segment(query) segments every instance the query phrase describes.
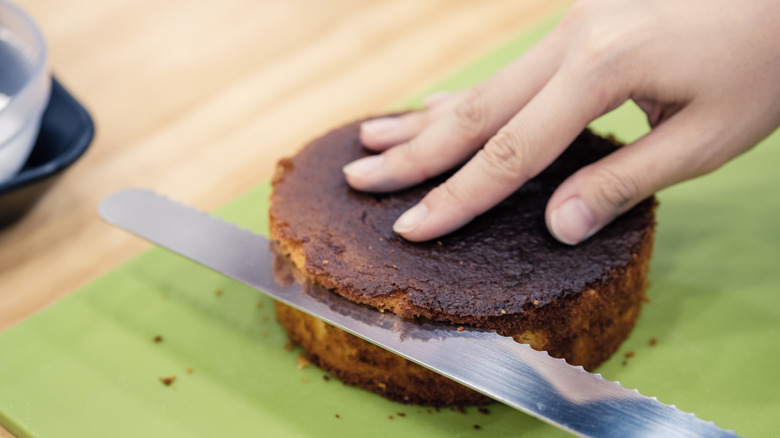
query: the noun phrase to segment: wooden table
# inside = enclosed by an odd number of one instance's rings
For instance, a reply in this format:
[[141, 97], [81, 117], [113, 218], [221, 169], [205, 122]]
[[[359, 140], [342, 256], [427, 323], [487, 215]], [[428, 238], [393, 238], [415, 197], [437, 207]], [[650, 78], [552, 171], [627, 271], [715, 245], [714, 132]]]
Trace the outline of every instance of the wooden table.
[[125, 261], [148, 246], [142, 241], [102, 223], [95, 212], [100, 199], [117, 190], [133, 186], [148, 186], [209, 211], [269, 177], [278, 158], [294, 153], [305, 141], [342, 122], [382, 110], [402, 98], [427, 87], [566, 4], [569, 0], [421, 0], [288, 0], [226, 0], [218, 2], [174, 0], [18, 0], [39, 23], [48, 42], [52, 70], [63, 83], [91, 112], [98, 131], [89, 152], [57, 182], [32, 212], [20, 222], [0, 232], [0, 332]]

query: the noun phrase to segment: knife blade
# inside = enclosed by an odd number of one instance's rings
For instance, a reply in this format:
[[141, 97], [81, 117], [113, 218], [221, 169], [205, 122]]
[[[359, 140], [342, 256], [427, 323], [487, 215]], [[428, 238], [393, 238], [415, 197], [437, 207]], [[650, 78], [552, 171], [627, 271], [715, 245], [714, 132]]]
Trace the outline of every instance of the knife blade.
[[358, 305], [324, 289], [294, 283], [283, 285], [276, 282], [273, 273], [273, 256], [266, 238], [147, 190], [129, 189], [110, 195], [99, 206], [100, 215], [105, 221], [268, 294], [273, 298], [417, 363], [501, 402], [576, 435], [592, 437], [658, 436], [669, 437], [736, 437], [734, 432], [721, 429], [714, 424], [665, 404], [589, 372], [491, 331], [469, 328], [460, 331], [453, 325], [404, 319], [392, 313], [383, 313]]

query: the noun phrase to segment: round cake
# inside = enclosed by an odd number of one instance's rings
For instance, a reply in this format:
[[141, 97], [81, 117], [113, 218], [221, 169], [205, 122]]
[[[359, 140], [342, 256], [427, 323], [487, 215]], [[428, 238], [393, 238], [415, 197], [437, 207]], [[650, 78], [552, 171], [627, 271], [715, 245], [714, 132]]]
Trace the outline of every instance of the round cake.
[[[341, 170], [346, 163], [371, 154], [359, 141], [360, 120], [337, 129], [305, 146], [296, 156], [280, 161], [274, 178], [270, 212], [270, 231], [278, 256], [295, 274], [350, 300], [411, 318], [422, 318], [490, 329], [591, 371], [615, 352], [632, 328], [644, 299], [645, 279], [653, 243], [655, 199], [648, 198], [578, 246], [563, 245], [549, 234], [544, 221], [545, 205], [556, 187], [576, 170], [607, 155], [618, 145], [585, 130], [553, 164], [502, 202], [462, 228], [439, 239], [421, 243], [409, 242], [392, 232], [393, 221], [449, 175], [443, 175], [406, 190], [385, 194], [360, 193], [349, 187]], [[344, 381], [379, 393], [393, 400], [431, 405], [472, 404], [489, 400], [484, 396], [369, 343], [279, 303], [276, 315], [293, 341], [303, 346], [308, 358]]]

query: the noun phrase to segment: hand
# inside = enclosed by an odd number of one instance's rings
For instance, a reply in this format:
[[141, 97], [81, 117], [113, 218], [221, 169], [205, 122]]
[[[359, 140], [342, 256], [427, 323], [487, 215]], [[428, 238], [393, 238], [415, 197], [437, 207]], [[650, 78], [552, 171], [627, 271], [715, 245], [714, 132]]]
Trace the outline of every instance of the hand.
[[349, 163], [344, 169], [349, 184], [359, 190], [373, 192], [392, 191], [413, 185], [445, 171], [474, 155], [463, 167], [395, 221], [394, 230], [411, 241], [428, 240], [457, 229], [502, 200], [549, 165], [590, 121], [632, 99], [647, 115], [652, 131], [646, 136], [575, 173], [558, 187], [546, 207], [546, 223], [552, 235], [568, 245], [581, 242], [652, 193], [675, 183], [706, 174], [756, 144], [780, 124], [780, 3], [776, 0], [728, 1], [645, 0], [582, 0], [572, 6], [558, 26], [528, 52], [483, 83], [458, 94], [431, 96], [423, 110], [392, 118], [376, 119], [362, 124], [361, 138], [367, 148], [383, 153]]

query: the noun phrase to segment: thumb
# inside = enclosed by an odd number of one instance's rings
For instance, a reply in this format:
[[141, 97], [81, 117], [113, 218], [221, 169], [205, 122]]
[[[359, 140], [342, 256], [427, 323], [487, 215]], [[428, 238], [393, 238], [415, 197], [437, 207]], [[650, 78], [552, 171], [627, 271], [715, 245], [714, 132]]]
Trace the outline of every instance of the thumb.
[[710, 172], [732, 157], [714, 152], [728, 149], [718, 147], [716, 135], [708, 124], [695, 112], [684, 109], [657, 127], [647, 135], [633, 143], [622, 147], [600, 160], [579, 170], [560, 185], [550, 199], [546, 209], [546, 223], [551, 234], [561, 242], [571, 245], [577, 244], [593, 235], [617, 217], [662, 188]]

